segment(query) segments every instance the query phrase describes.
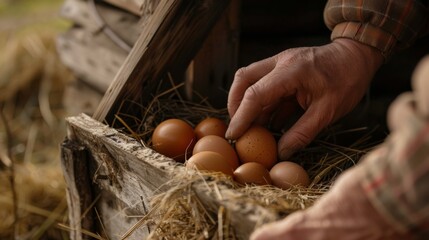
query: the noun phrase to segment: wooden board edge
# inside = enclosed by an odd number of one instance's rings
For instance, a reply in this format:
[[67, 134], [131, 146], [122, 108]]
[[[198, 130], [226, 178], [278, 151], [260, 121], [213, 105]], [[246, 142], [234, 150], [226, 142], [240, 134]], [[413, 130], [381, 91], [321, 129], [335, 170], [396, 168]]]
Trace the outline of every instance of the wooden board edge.
[[[146, 212], [147, 208], [141, 206], [145, 205], [149, 206], [149, 199], [155, 195], [168, 189], [168, 181], [173, 179], [173, 176], [187, 170], [180, 164], [144, 146], [137, 141], [103, 124], [84, 114], [66, 119], [73, 133], [68, 133], [75, 139], [82, 144], [88, 147], [94, 161], [98, 161], [98, 166], [109, 165], [113, 169], [102, 170], [98, 169], [98, 174], [104, 174], [108, 176], [97, 179], [97, 176], [92, 176], [94, 182], [103, 189], [112, 193], [119, 199], [130, 206], [135, 206], [137, 212]], [[206, 185], [203, 181], [194, 185], [195, 192], [206, 206], [223, 206], [231, 215], [231, 221], [236, 227], [237, 234], [244, 237], [248, 236], [256, 226], [273, 221], [277, 219], [277, 214], [261, 206], [251, 203], [245, 201], [237, 202], [237, 199], [244, 199], [240, 193], [223, 185], [218, 186], [218, 192], [214, 191], [207, 191]], [[116, 173], [116, 179], [109, 177], [109, 173]], [[124, 176], [124, 170], [132, 171]], [[140, 204], [143, 198], [145, 199], [144, 204]]]
[[[183, 68], [183, 72], [202, 44], [205, 38], [218, 18], [228, 5], [229, 0], [171, 0], [169, 1], [161, 1], [149, 21], [124, 63], [119, 70], [97, 109], [93, 117], [99, 121], [107, 120], [108, 123], [113, 119], [124, 100], [139, 101], [138, 99], [150, 96], [149, 83], [156, 83], [170, 71]], [[149, 91], [145, 95], [144, 91]]]
[[61, 145], [61, 165], [66, 185], [66, 192], [67, 196], [70, 231], [70, 238], [74, 240], [89, 239], [89, 236], [84, 234], [86, 232], [92, 232], [94, 229], [94, 220], [95, 218], [94, 213], [91, 208], [93, 202], [93, 198], [88, 168], [88, 153], [86, 147], [68, 139], [66, 139]]

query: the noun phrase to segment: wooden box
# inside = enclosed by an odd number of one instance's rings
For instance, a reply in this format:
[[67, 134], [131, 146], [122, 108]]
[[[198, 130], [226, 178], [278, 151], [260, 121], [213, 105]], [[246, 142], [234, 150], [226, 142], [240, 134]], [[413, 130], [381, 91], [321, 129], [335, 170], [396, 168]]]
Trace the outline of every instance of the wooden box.
[[[159, 1], [126, 58], [117, 60], [123, 62], [109, 87], [104, 90], [106, 83], [96, 73], [90, 82], [97, 89], [105, 93], [93, 117], [83, 114], [67, 118], [67, 136], [61, 147], [62, 151], [62, 164], [67, 187], [71, 239], [80, 239], [101, 238], [108, 239], [144, 239], [150, 235], [154, 226], [142, 224], [142, 220], [151, 210], [150, 200], [155, 194], [159, 194], [171, 187], [170, 180], [179, 175], [191, 174], [183, 166], [145, 146], [145, 144], [104, 123], [112, 123], [118, 110], [132, 116], [138, 114], [133, 108], [124, 104], [123, 100], [148, 104], [161, 79], [171, 77], [171, 73], [185, 73], [183, 78], [174, 79], [174, 82], [184, 82], [194, 89], [211, 89], [208, 85], [195, 80], [209, 74], [213, 75], [210, 84], [229, 84], [225, 79], [232, 79], [236, 62], [236, 42], [234, 18], [224, 12], [230, 13], [238, 1], [216, 0], [193, 1], [185, 0]], [[246, 239], [256, 225], [277, 219], [279, 215], [258, 205], [248, 203], [245, 197], [235, 191], [227, 184], [212, 185], [209, 179], [203, 177], [190, 186], [211, 218], [215, 219], [212, 225], [220, 228], [215, 231], [219, 238], [227, 238], [230, 234], [223, 235], [223, 226], [234, 226], [234, 229], [225, 229], [225, 233], [232, 230], [239, 239]], [[63, 52], [63, 58], [73, 66], [77, 60], [69, 58], [78, 55], [71, 53]], [[76, 70], [82, 74], [92, 72], [89, 65]], [[186, 91], [182, 93], [192, 100], [192, 91]], [[229, 25], [227, 35], [219, 25]], [[127, 7], [135, 8], [136, 1], [129, 1]], [[82, 53], [90, 46], [77, 47]], [[203, 234], [202, 239], [211, 237], [208, 231]], [[91, 63], [91, 55], [86, 55], [86, 63]], [[227, 219], [228, 223], [214, 223], [221, 219]], [[118, 64], [105, 63], [99, 66], [114, 66]], [[222, 101], [213, 104], [225, 105], [225, 96]], [[203, 95], [220, 95], [209, 91]], [[95, 68], [101, 75], [106, 73], [101, 69]], [[66, 42], [68, 38], [61, 38], [60, 44]], [[108, 1], [121, 5], [119, 1]], [[213, 34], [219, 31], [223, 34]], [[136, 14], [142, 14], [139, 10]]]
[[[76, 80], [67, 86], [64, 98], [64, 104], [69, 115], [76, 115], [82, 112], [92, 115], [108, 88], [123, 65], [131, 50], [141, 34], [146, 34], [157, 29], [147, 29], [151, 25], [150, 21], [155, 14], [155, 10], [161, 1], [157, 0], [65, 0], [61, 10], [62, 17], [69, 20], [73, 23], [72, 27], [58, 37], [57, 46], [61, 61], [76, 75]], [[212, 105], [221, 106], [226, 105], [227, 90], [233, 78], [237, 65], [239, 38], [239, 0], [233, 0], [229, 7], [214, 21], [213, 26], [198, 26], [206, 29], [207, 33], [201, 41], [197, 39], [187, 39], [189, 43], [200, 42], [198, 48], [192, 46], [192, 50], [184, 53], [193, 55], [192, 61], [182, 61], [190, 57], [184, 56], [180, 63], [178, 62], [168, 69], [169, 73], [176, 82], [186, 82], [184, 95], [189, 99], [194, 98], [192, 90], [196, 90], [211, 99]], [[174, 45], [174, 35], [169, 33], [171, 37], [170, 42]], [[207, 81], [197, 80], [194, 79], [207, 79]]]
[[[126, 236], [130, 239], [144, 239], [154, 230], [144, 224], [139, 224], [151, 210], [150, 200], [153, 196], [169, 189], [172, 185], [170, 181], [178, 175], [190, 174], [183, 165], [144, 146], [140, 142], [121, 133], [83, 114], [68, 119], [68, 134], [67, 139], [62, 145], [62, 161], [68, 189], [71, 235], [73, 239], [85, 239], [89, 237], [89, 233], [97, 233], [109, 239], [121, 239]], [[246, 196], [235, 191], [226, 184], [212, 184], [208, 178], [199, 179], [188, 186], [191, 192], [195, 194], [210, 216], [216, 221], [221, 218], [217, 214], [229, 215], [223, 219], [228, 219], [229, 223], [224, 223], [234, 227], [230, 229], [238, 239], [247, 239], [256, 225], [272, 221], [278, 218], [278, 214], [248, 200]], [[218, 225], [223, 228], [223, 223], [212, 223], [212, 227]], [[219, 239], [228, 239], [226, 236]]]
[[[106, 0], [106, 1], [127, 11], [124, 15], [106, 5], [91, 5], [100, 1], [67, 0], [63, 14], [77, 24], [59, 39], [59, 48], [63, 60], [81, 78], [69, 95], [68, 102], [70, 106], [75, 105], [76, 113], [89, 104], [77, 103], [84, 93], [89, 95], [91, 106], [98, 105], [96, 110], [89, 109], [85, 112], [94, 115], [80, 114], [67, 118], [67, 136], [62, 145], [62, 164], [67, 187], [71, 239], [144, 239], [150, 236], [156, 239], [154, 231], [157, 227], [148, 218], [156, 211], [161, 212], [150, 203], [153, 198], [175, 189], [186, 197], [190, 194], [196, 198], [185, 198], [190, 202], [199, 206], [209, 220], [205, 226], [186, 226], [189, 231], [194, 231], [199, 227], [197, 239], [247, 239], [255, 227], [265, 223], [274, 221], [284, 216], [287, 212], [265, 207], [248, 194], [236, 190], [227, 180], [221, 181], [188, 170], [181, 164], [154, 151], [143, 142], [125, 133], [114, 124], [120, 114], [137, 119], [141, 117], [138, 105], [149, 105], [161, 83], [166, 82], [173, 86], [184, 85], [184, 90], [180, 93], [189, 101], [195, 99], [194, 91], [198, 92], [214, 106], [226, 107], [226, 89], [230, 85], [239, 60], [237, 54], [239, 38], [238, 7], [241, 3], [237, 0]], [[116, 30], [119, 35], [126, 36], [125, 47], [108, 41], [104, 26], [91, 13], [90, 9], [95, 7]], [[179, 188], [178, 176], [191, 178], [186, 185]], [[174, 204], [164, 195], [165, 204]], [[319, 36], [315, 42], [323, 42]], [[306, 208], [306, 204], [301, 204], [299, 208]], [[252, 50], [257, 44], [249, 45]], [[258, 8], [250, 4], [253, 10]], [[159, 221], [164, 216], [157, 216]], [[173, 232], [171, 239], [176, 239]], [[218, 88], [222, 91], [212, 91]]]

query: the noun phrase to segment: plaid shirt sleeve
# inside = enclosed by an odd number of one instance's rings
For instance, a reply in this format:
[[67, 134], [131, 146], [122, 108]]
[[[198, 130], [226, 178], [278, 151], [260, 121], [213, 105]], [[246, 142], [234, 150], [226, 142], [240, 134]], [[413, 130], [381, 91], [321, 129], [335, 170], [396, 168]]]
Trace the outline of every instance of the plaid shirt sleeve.
[[417, 239], [428, 239], [429, 233], [429, 112], [429, 84], [428, 80], [429, 74], [429, 56], [425, 66], [425, 77], [420, 79], [420, 85], [414, 84], [414, 92], [401, 95], [389, 108], [388, 120], [391, 133], [384, 143], [375, 150], [369, 153], [362, 162], [366, 175], [361, 181], [365, 193], [378, 211], [400, 232], [409, 233]]
[[329, 0], [325, 6], [324, 15], [324, 21], [328, 28], [332, 30], [331, 39], [342, 38], [350, 38], [379, 49], [387, 57], [394, 51], [408, 47], [420, 36], [427, 34], [428, 16], [427, 1], [423, 0], [419, 1], [415, 0], [352, 0]]
[[395, 228], [401, 232], [409, 232], [416, 236], [420, 236], [425, 237], [429, 236], [429, 124], [422, 125], [420, 124], [410, 131], [400, 134], [392, 135], [387, 141], [384, 146], [380, 148], [368, 155], [366, 169], [367, 176], [363, 181], [363, 186], [365, 193], [376, 208]]

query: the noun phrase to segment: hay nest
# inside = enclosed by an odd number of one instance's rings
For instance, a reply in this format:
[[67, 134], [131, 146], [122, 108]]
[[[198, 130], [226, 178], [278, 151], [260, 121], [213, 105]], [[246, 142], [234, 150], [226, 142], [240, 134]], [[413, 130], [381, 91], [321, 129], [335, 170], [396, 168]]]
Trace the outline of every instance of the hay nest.
[[[357, 163], [362, 155], [381, 141], [371, 138], [374, 129], [363, 128], [342, 130], [340, 126], [334, 126], [323, 133], [309, 146], [295, 155], [293, 160], [303, 166], [308, 172], [312, 182], [308, 188], [296, 187], [287, 190], [283, 190], [273, 186], [254, 186], [248, 185], [244, 187], [238, 185], [229, 178], [218, 174], [200, 172], [197, 174], [188, 172], [174, 176], [167, 191], [159, 193], [151, 200], [151, 211], [145, 216], [131, 229], [125, 234], [124, 238], [130, 235], [138, 227], [142, 225], [150, 225], [154, 230], [148, 239], [236, 239], [229, 213], [221, 206], [205, 207], [194, 186], [201, 184], [207, 187], [207, 191], [216, 191], [221, 188], [231, 189], [237, 194], [230, 200], [236, 202], [245, 202], [260, 206], [276, 214], [278, 220], [295, 211], [307, 208], [326, 192], [339, 174]], [[139, 110], [141, 118], [137, 118], [135, 114], [127, 114], [119, 110], [114, 123], [110, 123], [118, 129], [150, 146], [150, 138], [153, 130], [162, 121], [169, 118], [179, 118], [185, 120], [193, 126], [200, 121], [208, 116], [228, 120], [227, 109], [215, 109], [203, 98], [197, 102], [190, 102], [183, 99], [180, 95], [180, 88], [183, 84], [175, 85], [170, 79], [171, 88], [158, 94], [147, 104], [131, 102], [124, 102], [125, 105], [135, 104]], [[346, 140], [351, 143], [346, 146], [337, 143], [350, 133], [356, 137]], [[275, 136], [279, 137], [282, 132], [276, 132]], [[217, 198], [225, 200], [225, 195]]]
[[[266, 219], [271, 221], [282, 217], [298, 209], [303, 209], [311, 205], [322, 194], [327, 190], [321, 186], [306, 188], [296, 187], [285, 191], [272, 186], [256, 186], [252, 185], [242, 186], [238, 185], [225, 175], [215, 173], [199, 172], [184, 172], [167, 183], [170, 189], [157, 195], [151, 200], [151, 211], [123, 236], [123, 239], [131, 235], [135, 229], [143, 225], [150, 225], [154, 230], [147, 239], [237, 239], [234, 224], [231, 220], [231, 212], [222, 205], [214, 204], [218, 202], [232, 201], [238, 206], [261, 206], [271, 213], [276, 214], [276, 219]], [[207, 199], [201, 197], [200, 191], [212, 192], [211, 196], [218, 201], [207, 202]], [[262, 221], [257, 225], [265, 223], [264, 216], [259, 216]]]

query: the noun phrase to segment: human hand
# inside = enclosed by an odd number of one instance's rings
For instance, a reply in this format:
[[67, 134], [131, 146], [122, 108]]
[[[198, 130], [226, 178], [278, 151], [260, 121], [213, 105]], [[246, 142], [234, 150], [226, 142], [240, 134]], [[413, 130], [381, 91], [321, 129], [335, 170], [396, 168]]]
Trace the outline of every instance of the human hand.
[[369, 239], [374, 240], [400, 239], [404, 240], [411, 239], [410, 236], [397, 232], [388, 221], [384, 219], [372, 205], [364, 193], [360, 180], [365, 177], [363, 169], [358, 166], [347, 171], [339, 177], [334, 186], [311, 207], [305, 210], [295, 212], [280, 221], [265, 225], [253, 232], [250, 238], [252, 240], [272, 240], [276, 239], [289, 240], [330, 240], [334, 239], [351, 240]]
[[349, 39], [341, 38], [323, 46], [289, 49], [276, 55], [238, 70], [230, 90], [228, 100], [228, 109], [231, 119], [226, 135], [227, 139], [238, 139], [254, 121], [264, 125], [269, 122], [279, 128], [300, 108], [304, 110], [304, 114], [283, 135], [278, 142], [279, 159], [286, 160], [296, 151], [304, 147], [312, 141], [320, 131], [353, 109], [363, 96], [373, 76], [383, 61], [383, 57], [379, 51], [370, 47]]
[[[292, 240], [308, 239], [317, 240], [339, 239], [350, 240], [366, 239], [377, 240], [415, 239], [419, 236], [424, 236], [427, 223], [427, 214], [422, 214], [427, 204], [422, 200], [426, 199], [427, 191], [419, 186], [426, 186], [427, 175], [425, 169], [421, 167], [413, 170], [413, 166], [424, 166], [425, 155], [423, 154], [427, 148], [427, 123], [429, 116], [429, 96], [427, 92], [429, 85], [427, 78], [429, 74], [429, 56], [423, 59], [414, 72], [412, 82], [414, 91], [402, 94], [390, 105], [387, 119], [391, 133], [385, 142], [370, 152], [361, 160], [358, 165], [344, 172], [336, 181], [332, 188], [311, 207], [294, 213], [280, 221], [265, 225], [255, 231], [251, 236], [251, 240], [279, 239]], [[403, 212], [399, 215], [394, 212], [399, 209]]]

